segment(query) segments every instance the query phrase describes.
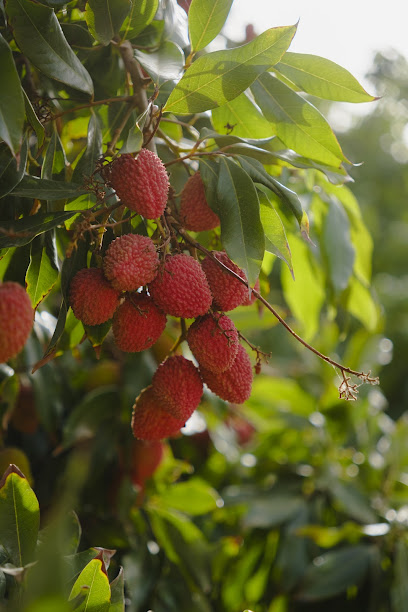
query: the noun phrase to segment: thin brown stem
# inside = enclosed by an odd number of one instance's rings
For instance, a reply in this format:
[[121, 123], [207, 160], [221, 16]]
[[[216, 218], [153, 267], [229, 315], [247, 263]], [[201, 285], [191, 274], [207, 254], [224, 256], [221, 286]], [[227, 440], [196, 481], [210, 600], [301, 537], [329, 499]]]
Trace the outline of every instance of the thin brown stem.
[[78, 111], [83, 109], [90, 108], [106, 104], [110, 104], [116, 102], [127, 102], [132, 101], [132, 96], [122, 96], [118, 97], [114, 97], [102, 100], [94, 101], [59, 112], [61, 113], [53, 114], [46, 122], [54, 120], [63, 116], [70, 113], [74, 113]]

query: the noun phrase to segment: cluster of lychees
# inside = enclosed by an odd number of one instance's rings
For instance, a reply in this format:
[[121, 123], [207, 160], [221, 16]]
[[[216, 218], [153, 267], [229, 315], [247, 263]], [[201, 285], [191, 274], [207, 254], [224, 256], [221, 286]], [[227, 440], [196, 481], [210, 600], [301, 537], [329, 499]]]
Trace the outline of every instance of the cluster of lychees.
[[[185, 319], [194, 319], [186, 334], [187, 343], [198, 365], [180, 355], [169, 355], [158, 367], [149, 386], [140, 393], [133, 408], [132, 426], [136, 439], [157, 440], [176, 434], [199, 405], [203, 392], [203, 383], [223, 400], [241, 404], [250, 397], [253, 374], [249, 356], [239, 341], [239, 334], [232, 320], [225, 313], [250, 302], [248, 287], [227, 271], [226, 267], [245, 280], [245, 273], [222, 251], [211, 251], [201, 262], [194, 258], [181, 243], [176, 241], [174, 250], [166, 253], [163, 241], [156, 246], [151, 238], [135, 234], [125, 234], [115, 239], [107, 249], [100, 268], [89, 268], [79, 271], [71, 282], [70, 303], [76, 317], [90, 327], [112, 319], [113, 337], [118, 347], [125, 352], [138, 352], [149, 348], [158, 340], [165, 328], [168, 315]], [[104, 167], [102, 174], [106, 182], [114, 188], [123, 205], [147, 219], [158, 219], [167, 208], [169, 181], [165, 167], [155, 153], [142, 148], [136, 160], [126, 153]], [[212, 230], [221, 223], [207, 202], [201, 174], [197, 171], [186, 183], [181, 195], [178, 221], [183, 228], [192, 231]]]

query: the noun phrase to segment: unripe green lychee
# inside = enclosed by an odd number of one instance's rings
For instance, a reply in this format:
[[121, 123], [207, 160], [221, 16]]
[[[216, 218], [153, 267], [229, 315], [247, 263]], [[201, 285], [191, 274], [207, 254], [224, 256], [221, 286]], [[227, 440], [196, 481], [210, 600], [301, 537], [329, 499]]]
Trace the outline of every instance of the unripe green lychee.
[[190, 327], [187, 334], [187, 341], [194, 356], [197, 360], [200, 366], [215, 372], [222, 372], [228, 369], [234, 361], [238, 351], [239, 341], [237, 329], [231, 319], [225, 315], [217, 313], [212, 316], [210, 314], [196, 320]]
[[246, 401], [250, 397], [252, 385], [253, 375], [251, 363], [248, 355], [242, 345], [239, 345], [237, 356], [231, 367], [227, 370], [221, 373], [212, 372], [204, 368], [200, 368], [200, 372], [203, 380], [209, 388], [212, 391], [221, 398], [232, 403], [240, 404]]
[[126, 297], [125, 301], [119, 306], [114, 315], [112, 328], [115, 341], [118, 347], [125, 352], [138, 352], [149, 348], [158, 340], [165, 328], [166, 324], [166, 316], [156, 305], [150, 297], [144, 294], [132, 293]]
[[5, 362], [19, 353], [24, 346], [29, 336], [33, 326], [34, 314], [29, 296], [21, 285], [15, 282], [8, 281], [0, 285], [0, 363]]
[[158, 368], [155, 373], [152, 380], [152, 386], [156, 395], [161, 402], [164, 409], [169, 412], [172, 416], [185, 422], [191, 415], [198, 406], [203, 392], [203, 384], [198, 370], [191, 361], [179, 355], [175, 355], [167, 358]]
[[[247, 296], [248, 288], [236, 278], [220, 266], [207, 254], [202, 263], [202, 267], [205, 273], [212, 293], [214, 298], [213, 308], [223, 311], [230, 311], [241, 305]], [[234, 263], [230, 259], [226, 253], [222, 251], [213, 251], [212, 255], [219, 261], [243, 279], [246, 279], [245, 273]]]
[[115, 239], [109, 246], [103, 260], [103, 269], [105, 276], [111, 283], [114, 288], [120, 291], [135, 291], [140, 287], [152, 281], [156, 275], [159, 262], [155, 246], [152, 240], [148, 237], [135, 234], [126, 234]]
[[187, 181], [182, 191], [181, 196], [179, 213], [179, 217], [182, 224], [187, 230], [199, 232], [214, 229], [220, 225], [220, 220], [218, 216], [210, 207], [206, 199], [204, 185], [201, 177], [200, 172], [195, 172]]
[[135, 401], [133, 408], [132, 420], [131, 424], [133, 433], [136, 438], [144, 440], [159, 440], [167, 437], [176, 435], [185, 423], [183, 420], [177, 419], [164, 409], [162, 404], [155, 393], [151, 385], [142, 391]]
[[166, 257], [165, 263], [160, 267], [157, 275], [149, 286], [149, 291], [156, 304], [165, 312], [173, 316], [187, 318], [195, 318], [208, 312], [212, 302], [212, 297], [207, 280], [200, 264], [193, 257], [183, 254], [177, 254]]
[[76, 318], [80, 320], [83, 324], [91, 326], [98, 325], [111, 319], [119, 303], [119, 292], [113, 288], [104, 276], [102, 270], [98, 268], [83, 268], [77, 272], [71, 282], [70, 291], [70, 304]]

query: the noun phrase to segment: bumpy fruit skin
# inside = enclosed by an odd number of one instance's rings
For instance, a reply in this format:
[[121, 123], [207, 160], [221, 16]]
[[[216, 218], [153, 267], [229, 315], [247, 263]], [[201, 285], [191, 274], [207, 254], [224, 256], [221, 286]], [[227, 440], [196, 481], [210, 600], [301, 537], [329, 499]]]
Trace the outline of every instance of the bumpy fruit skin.
[[106, 252], [103, 262], [103, 269], [105, 276], [111, 283], [114, 288], [120, 291], [135, 291], [140, 287], [152, 281], [156, 275], [159, 262], [158, 257], [154, 243], [149, 237], [133, 234], [126, 234], [115, 239], [109, 246]]
[[119, 303], [119, 292], [111, 286], [104, 276], [102, 269], [96, 268], [83, 268], [74, 277], [71, 283], [70, 292], [70, 304], [76, 318], [80, 320], [83, 324], [91, 326], [98, 325], [111, 319]]
[[253, 375], [251, 363], [248, 355], [242, 345], [239, 345], [237, 356], [232, 366], [227, 370], [221, 373], [215, 373], [204, 368], [200, 368], [200, 372], [203, 380], [212, 391], [221, 398], [232, 403], [240, 404], [246, 401], [250, 397], [252, 385]]
[[163, 457], [165, 445], [159, 440], [148, 441], [138, 440], [134, 440], [132, 446], [132, 454], [131, 458], [132, 462], [131, 471], [132, 482], [142, 487], [144, 484], [145, 480], [151, 477], [159, 466]]
[[193, 257], [182, 253], [166, 257], [164, 265], [160, 268], [156, 277], [149, 286], [149, 291], [156, 304], [166, 313], [176, 317], [195, 318], [208, 312], [212, 302], [212, 295], [205, 275], [201, 266]]
[[[202, 267], [206, 275], [214, 299], [213, 308], [223, 311], [230, 311], [241, 305], [247, 296], [248, 288], [216, 263], [212, 258], [207, 255], [202, 262]], [[221, 251], [212, 251], [215, 258], [241, 277], [246, 280], [245, 274], [237, 265], [233, 263], [225, 252]]]
[[133, 293], [127, 297], [123, 303], [119, 306], [114, 315], [112, 328], [115, 341], [117, 345], [122, 351], [129, 352], [139, 352], [149, 348], [158, 340], [165, 328], [166, 324], [166, 315], [160, 310], [149, 296], [143, 294]]
[[115, 190], [121, 201], [130, 209], [148, 219], [155, 219], [161, 216], [166, 208], [169, 185], [169, 180], [165, 167], [159, 157], [153, 152], [143, 148], [139, 153], [136, 160], [129, 154], [124, 154], [112, 163], [108, 170], [104, 172], [104, 177]]
[[194, 356], [197, 360], [200, 366], [205, 368], [214, 372], [222, 372], [226, 370], [231, 366], [235, 359], [238, 351], [239, 341], [237, 329], [231, 319], [225, 315], [217, 313], [213, 316], [207, 315], [195, 321], [190, 327], [187, 334], [187, 341]]
[[0, 363], [5, 362], [19, 353], [24, 346], [29, 336], [33, 326], [34, 314], [29, 297], [24, 288], [16, 282], [8, 281], [0, 285]]
[[220, 220], [218, 216], [210, 207], [206, 199], [203, 181], [199, 172], [197, 172], [188, 179], [182, 191], [181, 196], [179, 215], [182, 225], [188, 230], [197, 232], [211, 230], [220, 225]]
[[199, 405], [203, 391], [203, 384], [198, 370], [191, 361], [179, 355], [175, 355], [166, 359], [158, 368], [155, 373], [152, 380], [152, 386], [156, 395], [160, 401], [164, 409], [169, 412], [172, 416], [185, 422]]
[[[256, 300], [257, 299], [255, 295], [254, 295], [252, 291], [251, 291], [250, 295], [248, 289], [246, 289], [246, 297], [244, 301], [243, 301], [241, 305], [244, 306], [249, 306], [253, 304]], [[255, 291], [259, 292], [260, 290], [260, 282], [258, 277], [253, 287]]]
[[162, 404], [155, 394], [152, 385], [141, 391], [141, 394], [137, 397], [134, 405], [131, 424], [133, 433], [135, 438], [143, 440], [159, 440], [167, 437], [176, 435], [185, 423], [183, 420], [177, 419], [164, 409]]

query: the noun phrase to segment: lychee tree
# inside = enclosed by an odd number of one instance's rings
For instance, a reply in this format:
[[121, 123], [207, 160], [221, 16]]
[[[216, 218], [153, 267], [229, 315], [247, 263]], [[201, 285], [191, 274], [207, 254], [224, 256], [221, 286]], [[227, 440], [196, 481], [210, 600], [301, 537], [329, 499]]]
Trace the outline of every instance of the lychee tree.
[[[67, 488], [47, 530], [63, 542], [58, 563], [46, 533], [37, 547], [39, 505], [20, 469], [11, 467], [3, 476], [0, 521], [5, 526], [4, 561], [15, 568], [3, 574], [5, 598], [15, 605], [40, 606], [54, 598], [58, 605], [81, 610], [92, 604], [111, 611], [124, 609], [122, 570], [107, 574], [113, 547], [133, 572], [138, 542], [152, 555], [161, 550], [151, 576], [138, 590], [130, 580], [127, 588], [130, 609], [193, 609], [236, 610], [252, 599], [221, 592], [222, 567], [237, 554], [227, 525], [219, 543], [200, 520], [186, 519], [222, 509], [215, 454], [200, 477], [189, 477], [188, 460], [169, 450], [181, 443], [189, 417], [208, 422], [205, 432], [229, 427], [237, 435], [262, 430], [263, 410], [255, 417], [256, 427], [242, 416], [252, 391], [258, 405], [273, 382], [275, 348], [268, 333], [278, 322], [284, 327], [288, 347], [298, 340], [304, 352], [315, 354], [324, 364], [324, 403], [356, 399], [360, 385], [379, 381], [353, 357], [343, 363], [338, 354], [348, 355], [344, 340], [347, 329], [378, 330], [379, 310], [370, 292], [371, 241], [352, 193], [346, 186], [350, 164], [329, 124], [312, 101], [326, 100], [360, 103], [374, 100], [347, 70], [321, 57], [288, 51], [298, 26], [275, 26], [242, 44], [213, 52], [207, 47], [221, 33], [233, 0], [193, 0], [184, 10], [173, 0], [88, 0], [59, 1], [5, 0], [1, 15], [0, 162], [0, 300], [9, 287], [26, 292], [36, 317], [32, 333], [14, 348], [22, 323], [20, 311], [0, 302], [0, 338], [5, 446], [11, 431], [24, 431], [24, 410], [15, 418], [24, 389], [32, 390], [38, 423], [47, 451], [35, 457], [39, 500], [53, 506], [61, 484], [55, 475], [63, 472]], [[12, 520], [7, 518], [14, 489], [33, 509], [25, 555], [15, 553]], [[320, 575], [303, 584], [298, 569], [282, 590], [288, 603], [294, 586], [307, 601]], [[308, 382], [287, 400], [291, 406], [303, 398], [301, 414], [320, 414], [319, 405], [309, 408], [313, 391]], [[345, 592], [365, 577], [351, 571], [320, 599]], [[61, 569], [61, 583], [53, 592], [49, 580], [37, 578], [55, 563], [62, 569], [69, 555], [70, 572]], [[97, 542], [105, 512], [112, 518], [116, 531]], [[162, 474], [152, 495], [145, 491], [145, 482], [156, 470]], [[288, 509], [276, 523], [248, 523], [249, 528], [278, 526], [293, 514]], [[360, 567], [368, 568], [371, 548], [359, 545]], [[111, 483], [89, 499], [87, 490], [91, 481], [94, 493], [106, 475]], [[78, 519], [65, 511], [77, 507], [85, 530], [81, 545]], [[284, 491], [279, 498], [298, 511], [297, 498]], [[89, 523], [89, 508], [99, 507], [96, 531]], [[177, 583], [188, 590], [191, 599], [181, 605]], [[274, 560], [272, 538], [261, 554]], [[159, 585], [173, 583], [167, 600]], [[25, 504], [13, 508], [27, 522]], [[333, 367], [338, 377], [338, 396], [333, 381]], [[49, 469], [50, 484], [40, 487]], [[140, 465], [145, 452], [147, 469]]]

